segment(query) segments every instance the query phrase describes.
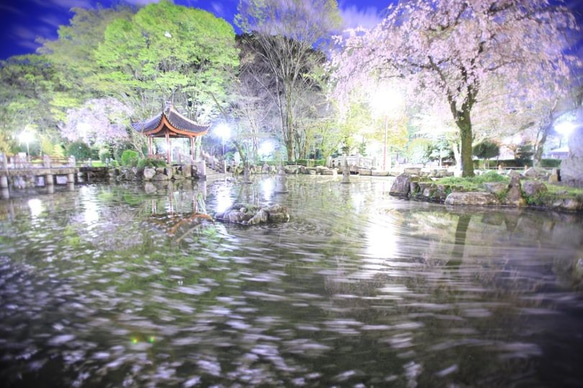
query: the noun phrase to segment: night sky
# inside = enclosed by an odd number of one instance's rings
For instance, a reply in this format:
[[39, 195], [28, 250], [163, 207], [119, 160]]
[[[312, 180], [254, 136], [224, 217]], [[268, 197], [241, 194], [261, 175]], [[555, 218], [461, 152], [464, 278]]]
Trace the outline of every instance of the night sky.
[[[123, 3], [142, 5], [153, 2], [158, 0], [102, 0], [98, 1], [90, 0], [1, 0], [0, 5], [0, 32], [2, 44], [0, 48], [0, 60], [15, 55], [34, 53], [40, 45], [36, 42], [37, 38], [56, 39], [58, 27], [66, 24], [73, 15], [69, 10], [74, 7], [85, 8], [94, 8], [98, 3], [108, 8], [111, 4]], [[359, 25], [367, 27], [373, 26], [381, 20], [380, 15], [383, 9], [389, 4], [391, 0], [340, 0], [338, 3], [345, 21], [350, 28]], [[238, 0], [224, 0], [220, 1], [206, 0], [174, 0], [175, 4], [189, 6], [206, 10], [227, 21], [233, 23], [234, 16], [237, 12]]]

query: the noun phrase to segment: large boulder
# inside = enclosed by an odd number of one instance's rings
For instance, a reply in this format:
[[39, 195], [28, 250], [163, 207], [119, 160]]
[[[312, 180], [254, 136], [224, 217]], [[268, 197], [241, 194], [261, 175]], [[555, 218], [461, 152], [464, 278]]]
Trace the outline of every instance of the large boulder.
[[561, 166], [561, 173], [560, 171], [561, 181], [577, 186], [583, 186], [583, 157], [569, 156], [568, 158], [562, 161]]
[[544, 192], [548, 191], [548, 190], [545, 184], [539, 181], [525, 181], [523, 182], [522, 183], [522, 189], [523, 193], [527, 196], [536, 196]]
[[[569, 155], [566, 159], [562, 161], [560, 175], [562, 181], [575, 186], [583, 187], [583, 126], [579, 125], [570, 136], [568, 144], [569, 146]], [[577, 122], [583, 122], [583, 107], [579, 107], [576, 114]]]
[[531, 167], [524, 172], [524, 177], [534, 179], [544, 179], [544, 180], [548, 179], [549, 175], [548, 171], [544, 169], [536, 167]]
[[215, 218], [219, 221], [229, 223], [234, 223], [244, 225], [255, 225], [265, 223], [279, 223], [288, 222], [290, 218], [287, 208], [278, 204], [270, 206], [261, 207], [253, 205], [241, 204], [235, 204], [224, 212], [215, 214]]
[[507, 205], [516, 206], [524, 206], [526, 203], [522, 196], [522, 192], [520, 179], [520, 175], [512, 174], [508, 174], [511, 178], [508, 191], [507, 192], [505, 201]]
[[508, 191], [509, 186], [507, 183], [501, 182], [488, 182], [484, 184], [487, 192], [497, 195], [497, 196], [502, 194], [506, 192], [507, 189]]
[[395, 178], [395, 180], [389, 192], [390, 195], [404, 197], [408, 196], [410, 189], [411, 179], [411, 175], [403, 173]]
[[148, 181], [153, 179], [152, 178], [156, 175], [156, 171], [155, 169], [146, 167], [143, 172], [144, 180]]
[[491, 193], [481, 192], [451, 192], [447, 197], [445, 201], [445, 205], [458, 206], [490, 206], [499, 204], [497, 197]]

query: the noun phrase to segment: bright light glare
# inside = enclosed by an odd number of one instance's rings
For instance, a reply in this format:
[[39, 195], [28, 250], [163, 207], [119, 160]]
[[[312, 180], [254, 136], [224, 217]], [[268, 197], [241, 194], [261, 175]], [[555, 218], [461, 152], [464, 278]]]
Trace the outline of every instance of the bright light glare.
[[28, 205], [30, 209], [31, 215], [34, 219], [35, 218], [37, 217], [42, 213], [43, 209], [42, 201], [38, 199], [31, 199], [28, 201]]
[[576, 127], [576, 125], [572, 122], [567, 121], [563, 121], [555, 125], [555, 130], [562, 135], [566, 137], [567, 137], [573, 132]]
[[266, 156], [271, 155], [275, 148], [273, 142], [269, 141], [264, 141], [260, 146], [258, 153], [262, 156]]
[[218, 189], [216, 196], [216, 209], [217, 213], [221, 213], [226, 211], [228, 209], [233, 205], [233, 200], [231, 197], [230, 192], [228, 188]]
[[223, 140], [223, 142], [230, 138], [230, 128], [227, 124], [221, 123], [215, 129], [215, 134]]
[[270, 201], [273, 195], [275, 186], [274, 180], [270, 178], [266, 179], [264, 179], [260, 184], [262, 193], [263, 193], [264, 198], [266, 201]]
[[29, 143], [33, 141], [34, 139], [34, 137], [32, 133], [27, 131], [22, 131], [24, 132], [20, 133], [19, 138], [20, 142], [27, 143]]
[[392, 88], [386, 87], [382, 87], [377, 90], [371, 97], [370, 103], [371, 103], [372, 110], [378, 114], [388, 114], [393, 111], [397, 110], [401, 106], [403, 102], [403, 98], [401, 94], [398, 90]]

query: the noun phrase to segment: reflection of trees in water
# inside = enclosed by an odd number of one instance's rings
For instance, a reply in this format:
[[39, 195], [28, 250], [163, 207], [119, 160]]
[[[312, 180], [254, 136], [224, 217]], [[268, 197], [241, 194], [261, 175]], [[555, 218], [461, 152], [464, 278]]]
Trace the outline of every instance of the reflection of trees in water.
[[[394, 355], [378, 355], [390, 360], [405, 354], [424, 369], [418, 381], [420, 385], [435, 385], [434, 374], [455, 365], [451, 383], [472, 385], [481, 380], [486, 385], [508, 385], [535, 375], [542, 344], [523, 337], [523, 333], [544, 330], [545, 319], [533, 319], [566, 303], [550, 299], [544, 295], [566, 285], [568, 291], [576, 290], [582, 279], [576, 269], [582, 246], [582, 226], [569, 217], [566, 221], [562, 216], [541, 217], [533, 212], [471, 212], [421, 211], [406, 209], [393, 209], [386, 215], [396, 222], [400, 235], [400, 252], [380, 263], [373, 270], [357, 253], [343, 255], [334, 274], [326, 274], [323, 286], [334, 306], [327, 313], [334, 318], [385, 325], [390, 334], [383, 330], [377, 338], [375, 332], [363, 331], [358, 338], [362, 341], [385, 343], [394, 348]], [[564, 232], [573, 237], [569, 242], [565, 240]], [[566, 269], [567, 274], [561, 274], [561, 268]]]

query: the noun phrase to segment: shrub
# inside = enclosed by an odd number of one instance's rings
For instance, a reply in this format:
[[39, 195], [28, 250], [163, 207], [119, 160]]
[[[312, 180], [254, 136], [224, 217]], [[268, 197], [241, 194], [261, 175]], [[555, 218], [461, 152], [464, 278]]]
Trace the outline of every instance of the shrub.
[[480, 143], [474, 146], [472, 152], [473, 150], [473, 155], [479, 158], [484, 159], [490, 159], [499, 156], [500, 148], [498, 144], [493, 142], [489, 140], [485, 140]]
[[101, 149], [100, 149], [98, 154], [99, 158], [102, 163], [106, 163], [107, 159], [111, 159], [112, 157], [111, 151], [107, 148], [103, 148]]
[[93, 150], [85, 143], [80, 141], [76, 141], [69, 144], [67, 151], [67, 156], [74, 156], [78, 160], [82, 160], [91, 159], [93, 155]]
[[483, 184], [489, 182], [508, 182], [509, 178], [501, 175], [494, 171], [489, 171], [481, 175], [469, 178], [452, 177], [448, 177], [440, 179], [437, 182], [441, 184], [460, 186], [464, 187], [467, 190], [476, 191], [482, 189]]
[[130, 150], [124, 150], [121, 156], [121, 165], [124, 166], [132, 167], [137, 165], [138, 161], [138, 154], [136, 151]]
[[166, 161], [161, 159], [148, 158], [138, 159], [137, 166], [138, 168], [142, 169], [147, 167], [152, 168], [162, 167], [166, 167], [167, 165]]
[[542, 159], [541, 162], [541, 167], [554, 168], [559, 168], [561, 164], [562, 160], [560, 159]]

